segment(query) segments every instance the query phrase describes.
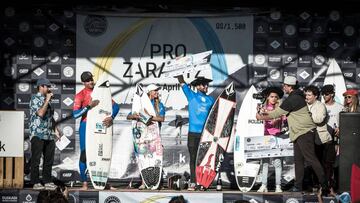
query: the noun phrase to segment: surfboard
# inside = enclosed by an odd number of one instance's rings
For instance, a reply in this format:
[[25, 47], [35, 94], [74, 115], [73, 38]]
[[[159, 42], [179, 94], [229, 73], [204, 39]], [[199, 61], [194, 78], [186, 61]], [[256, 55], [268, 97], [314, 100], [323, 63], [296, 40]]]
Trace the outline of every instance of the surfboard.
[[143, 117], [138, 121], [132, 121], [132, 127], [134, 142], [134, 148], [136, 156], [138, 161], [138, 165], [142, 179], [147, 189], [158, 189], [162, 175], [163, 151], [159, 129], [158, 122], [149, 122], [148, 119], [149, 115], [156, 116], [155, 110], [148, 96], [144, 91], [142, 85], [138, 83], [136, 86], [136, 91], [134, 95], [132, 107], [132, 113], [140, 113]]
[[224, 153], [226, 152], [229, 141], [232, 131], [233, 127], [236, 104], [236, 94], [234, 84], [230, 83], [223, 91], [217, 99], [209, 113], [203, 132], [201, 136], [200, 142], [197, 154], [196, 167], [196, 180], [197, 184], [206, 188], [210, 186], [219, 170], [222, 162], [224, 158]]
[[107, 181], [111, 164], [112, 150], [112, 140], [113, 128], [112, 126], [108, 127], [104, 126], [102, 122], [107, 117], [112, 116], [112, 100], [111, 95], [110, 84], [105, 74], [103, 74], [96, 83], [93, 91], [91, 96], [93, 100], [98, 100], [100, 101], [98, 105], [87, 112], [86, 137], [86, 160], [89, 173], [92, 184], [95, 189], [104, 189]]
[[163, 69], [162, 76], [166, 78], [170, 78], [188, 73], [194, 72], [195, 71], [199, 71], [210, 67], [209, 64], [211, 58], [212, 50], [208, 51], [195, 54], [182, 57], [178, 57], [172, 60], [170, 60], [166, 61]]
[[252, 137], [264, 135], [264, 125], [263, 121], [256, 120], [257, 105], [261, 102], [253, 98], [253, 93], [258, 93], [255, 87], [251, 86], [248, 91], [244, 98], [241, 106], [239, 112], [236, 126], [234, 144], [234, 165], [235, 177], [237, 184], [239, 188], [242, 192], [246, 192], [250, 191], [254, 184], [258, 173], [259, 172], [260, 164], [256, 162], [250, 163], [247, 159], [245, 155], [245, 145], [247, 139]]
[[[342, 94], [346, 91], [346, 84], [344, 79], [343, 74], [338, 64], [335, 59], [330, 59], [330, 63], [326, 73], [323, 85], [330, 84], [330, 85], [334, 85], [335, 91], [335, 101], [341, 104], [343, 104], [344, 98]], [[322, 102], [324, 102], [324, 100], [322, 97]]]

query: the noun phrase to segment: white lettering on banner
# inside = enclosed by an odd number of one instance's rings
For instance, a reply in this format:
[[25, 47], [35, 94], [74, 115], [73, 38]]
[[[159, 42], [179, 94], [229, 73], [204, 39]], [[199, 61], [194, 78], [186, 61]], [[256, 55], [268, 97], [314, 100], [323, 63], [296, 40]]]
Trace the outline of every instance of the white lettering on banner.
[[[0, 111], [0, 117], [5, 119], [0, 119], [0, 129], [2, 129], [2, 133], [0, 133], [0, 157], [24, 157], [24, 122], [25, 116], [24, 111]], [[13, 127], [9, 128], [9, 126], [17, 126]]]
[[180, 153], [179, 156], [179, 163], [185, 163], [183, 164], [187, 163], [185, 161], [185, 157], [187, 156], [185, 156]]

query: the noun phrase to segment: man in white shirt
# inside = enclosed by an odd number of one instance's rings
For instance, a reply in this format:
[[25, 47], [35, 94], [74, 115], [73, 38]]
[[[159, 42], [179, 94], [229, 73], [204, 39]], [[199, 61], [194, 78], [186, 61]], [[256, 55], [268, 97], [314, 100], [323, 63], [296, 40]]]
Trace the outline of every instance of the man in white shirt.
[[[333, 138], [336, 152], [338, 150], [339, 142], [339, 114], [343, 109], [343, 105], [335, 101], [335, 95], [334, 86], [332, 85], [324, 85], [321, 89], [321, 93], [323, 97], [323, 100], [325, 104], [329, 118], [327, 124], [328, 130], [331, 134]], [[337, 161], [335, 161], [335, 166], [334, 175], [335, 184], [338, 183], [338, 172], [338, 166], [336, 166]], [[333, 181], [329, 183], [334, 184]], [[338, 158], [337, 156], [336, 159]]]

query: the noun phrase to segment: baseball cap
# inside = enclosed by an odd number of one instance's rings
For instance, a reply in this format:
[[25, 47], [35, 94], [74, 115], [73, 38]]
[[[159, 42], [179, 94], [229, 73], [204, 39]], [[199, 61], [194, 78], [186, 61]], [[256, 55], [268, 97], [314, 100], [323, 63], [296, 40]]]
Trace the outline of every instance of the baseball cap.
[[46, 78], [40, 78], [39, 80], [38, 78], [36, 85], [39, 86], [45, 85], [46, 86], [51, 86], [52, 85], [48, 79]]
[[147, 86], [146, 91], [148, 93], [151, 91], [156, 90], [160, 90], [158, 89], [162, 88], [154, 84], [151, 84]]
[[92, 80], [93, 78], [93, 76], [91, 72], [87, 71], [86, 71], [82, 73], [81, 76], [81, 81], [84, 82], [88, 82]]
[[343, 96], [348, 95], [358, 95], [358, 90], [354, 89], [349, 89], [343, 93]]
[[297, 80], [295, 76], [287, 76], [284, 78], [284, 82], [282, 83], [289, 85], [296, 85], [297, 81]]

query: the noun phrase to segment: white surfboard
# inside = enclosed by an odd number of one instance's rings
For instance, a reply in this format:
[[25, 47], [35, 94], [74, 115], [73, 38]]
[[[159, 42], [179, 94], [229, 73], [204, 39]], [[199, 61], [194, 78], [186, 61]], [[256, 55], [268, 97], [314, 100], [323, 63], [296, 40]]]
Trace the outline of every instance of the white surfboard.
[[110, 87], [109, 81], [107, 80], [107, 76], [103, 74], [96, 83], [92, 95], [92, 100], [100, 100], [99, 104], [95, 107], [88, 111], [87, 115], [86, 134], [86, 160], [88, 169], [92, 184], [95, 189], [104, 189], [107, 181], [111, 164], [112, 150], [112, 140], [113, 128], [112, 126], [108, 127], [104, 126], [102, 122], [107, 117], [112, 116], [112, 103]]
[[[328, 85], [326, 84], [334, 85], [335, 93], [335, 101], [341, 104], [343, 104], [344, 98], [342, 94], [346, 91], [346, 86], [342, 71], [341, 70], [338, 64], [335, 59], [330, 59], [329, 61], [330, 63], [326, 73], [323, 85]], [[323, 102], [323, 97], [322, 100]]]
[[[136, 155], [141, 176], [146, 187], [150, 189], [158, 189], [162, 175], [163, 149], [159, 129], [158, 122], [152, 122], [145, 124], [140, 121], [133, 121], [132, 123], [135, 155]], [[148, 96], [143, 90], [142, 84], [136, 84], [136, 91], [134, 95], [132, 107], [132, 113], [138, 113], [142, 114], [144, 118], [143, 121], [147, 120], [147, 115], [156, 116], [155, 110]]]
[[184, 75], [184, 74], [202, 70], [210, 67], [209, 64], [212, 52], [212, 50], [208, 51], [195, 54], [182, 57], [179, 57], [175, 59], [167, 61], [164, 66], [162, 76], [166, 78], [171, 78], [175, 76]]
[[253, 98], [253, 94], [258, 92], [254, 86], [251, 86], [248, 91], [243, 101], [239, 111], [236, 128], [234, 143], [234, 167], [235, 175], [238, 187], [242, 192], [246, 192], [250, 191], [254, 184], [260, 167], [260, 163], [248, 163], [245, 154], [245, 144], [248, 137], [260, 136], [264, 136], [264, 125], [263, 121], [256, 120], [257, 105], [261, 102]]

